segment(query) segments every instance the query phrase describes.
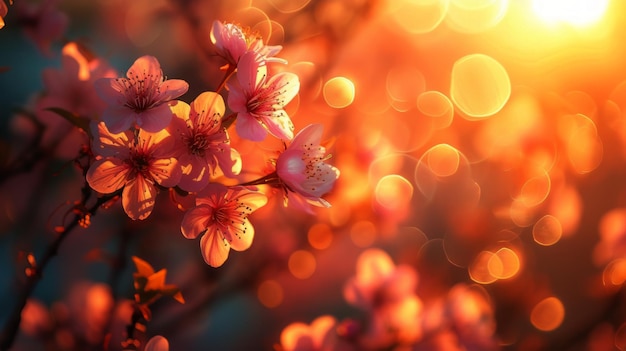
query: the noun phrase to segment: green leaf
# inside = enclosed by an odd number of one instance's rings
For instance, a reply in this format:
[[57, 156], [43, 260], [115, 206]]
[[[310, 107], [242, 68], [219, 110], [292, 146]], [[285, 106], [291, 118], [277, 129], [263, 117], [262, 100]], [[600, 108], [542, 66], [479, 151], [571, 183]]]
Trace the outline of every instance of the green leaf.
[[70, 123], [86, 132], [90, 138], [92, 137], [90, 129], [90, 119], [83, 117], [77, 115], [71, 112], [61, 108], [55, 107], [50, 107], [45, 109], [46, 110], [55, 113], [70, 122]]

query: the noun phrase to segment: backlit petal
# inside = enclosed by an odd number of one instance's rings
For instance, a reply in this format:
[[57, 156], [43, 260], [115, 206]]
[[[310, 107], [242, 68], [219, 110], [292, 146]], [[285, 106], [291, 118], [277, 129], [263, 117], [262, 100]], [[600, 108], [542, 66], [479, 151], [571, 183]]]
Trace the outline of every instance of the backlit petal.
[[297, 75], [289, 72], [283, 72], [277, 74], [271, 78], [268, 82], [268, 88], [276, 91], [280, 91], [280, 99], [281, 107], [284, 106], [292, 100], [296, 96], [299, 91], [300, 85], [299, 79]]
[[254, 228], [251, 224], [248, 219], [245, 219], [240, 222], [234, 224], [231, 226], [235, 229], [231, 231], [233, 235], [230, 235], [230, 245], [232, 249], [238, 251], [242, 251], [247, 250], [251, 245], [255, 234]]
[[191, 109], [198, 114], [197, 118], [194, 124], [196, 126], [214, 126], [216, 131], [219, 127], [219, 122], [225, 111], [225, 105], [222, 96], [214, 92], [203, 92], [192, 102]]
[[278, 110], [273, 112], [269, 118], [264, 118], [263, 121], [267, 127], [269, 132], [274, 136], [280, 139], [285, 140], [289, 140], [293, 139], [294, 133], [293, 135], [294, 126], [290, 118], [284, 110]]
[[315, 145], [319, 145], [320, 143], [323, 132], [323, 125], [319, 124], [310, 124], [304, 128], [296, 135], [291, 144], [289, 148], [295, 148], [302, 149], [303, 145], [311, 144]]
[[86, 180], [92, 188], [98, 192], [105, 194], [113, 193], [123, 187], [127, 181], [129, 169], [126, 163], [122, 160], [115, 158], [96, 160], [90, 167], [86, 175]]
[[138, 175], [135, 179], [127, 183], [122, 193], [122, 205], [127, 215], [134, 220], [142, 220], [148, 217], [152, 212], [155, 202], [157, 190], [153, 184], [145, 179], [143, 176]]
[[150, 174], [155, 181], [162, 186], [167, 187], [171, 187], [176, 186], [179, 182], [181, 178], [182, 173], [177, 161], [175, 158], [169, 158], [167, 159], [160, 159], [154, 160], [150, 168]]
[[230, 249], [230, 245], [217, 230], [210, 230], [202, 236], [200, 243], [201, 251], [206, 263], [213, 267], [219, 267], [227, 260]]
[[209, 225], [209, 222], [213, 212], [213, 210], [210, 206], [206, 205], [200, 205], [191, 209], [186, 212], [181, 223], [181, 231], [183, 235], [188, 239], [195, 239], [202, 233], [206, 230]]

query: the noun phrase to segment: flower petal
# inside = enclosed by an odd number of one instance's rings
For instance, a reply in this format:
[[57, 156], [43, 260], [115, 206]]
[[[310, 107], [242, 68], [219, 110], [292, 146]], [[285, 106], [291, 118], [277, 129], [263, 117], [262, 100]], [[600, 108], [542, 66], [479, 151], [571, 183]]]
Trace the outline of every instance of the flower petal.
[[288, 103], [298, 94], [300, 86], [299, 78], [296, 74], [289, 72], [281, 72], [272, 77], [268, 82], [268, 88], [275, 91], [280, 91], [280, 99], [281, 107], [285, 106]]
[[190, 192], [197, 192], [201, 190], [209, 183], [210, 171], [205, 159], [201, 157], [193, 155], [183, 154], [179, 160], [182, 166], [183, 173], [178, 184], [179, 187], [184, 190]]
[[91, 131], [94, 136], [92, 148], [92, 151], [98, 155], [103, 156], [114, 156], [121, 159], [125, 159], [128, 158], [129, 152], [129, 146], [134, 137], [131, 131], [115, 134], [110, 132], [107, 128], [104, 122], [99, 122], [93, 121], [90, 126]]
[[129, 80], [143, 79], [146, 77], [153, 77], [150, 79], [158, 79], [163, 77], [162, 71], [159, 63], [156, 57], [148, 55], [144, 55], [144, 56], [137, 58], [128, 70], [126, 75]]
[[194, 126], [213, 127], [205, 133], [211, 133], [219, 129], [219, 123], [225, 111], [225, 105], [222, 96], [214, 92], [203, 92], [192, 102], [191, 109], [194, 113], [189, 114], [195, 116]]
[[205, 205], [200, 205], [191, 209], [186, 212], [181, 223], [181, 231], [184, 237], [188, 239], [194, 239], [196, 238], [205, 231], [206, 231], [209, 224], [210, 219], [213, 213], [212, 207]]
[[121, 188], [126, 184], [129, 173], [129, 169], [124, 161], [116, 158], [108, 158], [95, 161], [90, 167], [86, 175], [86, 179], [90, 186], [96, 191], [100, 193], [107, 194], [113, 193]]
[[239, 113], [237, 119], [235, 123], [236, 130], [240, 137], [256, 142], [262, 141], [266, 138], [267, 134], [267, 130], [262, 126], [260, 122], [250, 115], [246, 113]]
[[153, 133], [158, 132], [166, 128], [170, 123], [172, 119], [173, 114], [168, 104], [162, 104], [146, 110], [138, 114], [135, 114], [136, 118], [136, 122], [139, 127], [148, 132], [152, 132]]
[[137, 114], [133, 111], [123, 106], [113, 105], [109, 105], [104, 111], [101, 119], [106, 125], [108, 129], [111, 133], [116, 134], [121, 133], [127, 130], [136, 122]]
[[320, 143], [323, 132], [323, 125], [319, 124], [310, 124], [297, 133], [292, 142], [289, 148], [294, 148], [301, 149], [308, 144], [319, 145]]
[[152, 212], [155, 202], [157, 191], [156, 187], [142, 176], [138, 175], [135, 179], [127, 183], [122, 193], [122, 205], [127, 215], [134, 220], [142, 220], [148, 217]]
[[242, 251], [246, 250], [251, 246], [254, 236], [255, 231], [254, 228], [248, 219], [243, 219], [241, 222], [233, 224], [230, 229], [233, 235], [229, 235], [229, 243], [232, 249], [238, 251]]
[[169, 158], [167, 159], [157, 159], [153, 161], [150, 167], [150, 174], [153, 179], [160, 185], [166, 187], [172, 187], [176, 186], [179, 182], [181, 178], [182, 173], [177, 160], [174, 158]]
[[219, 267], [225, 262], [228, 257], [230, 249], [230, 245], [223, 237], [219, 231], [214, 228], [210, 228], [202, 237], [200, 242], [201, 252], [206, 263], [213, 267]]
[[268, 130], [272, 135], [280, 139], [285, 140], [291, 140], [294, 136], [293, 132], [294, 126], [290, 118], [284, 110], [277, 110], [272, 112], [271, 117], [265, 118], [262, 119]]
[[160, 87], [160, 94], [158, 95], [158, 99], [163, 102], [171, 100], [179, 97], [187, 92], [189, 88], [189, 84], [185, 80], [179, 79], [168, 79], [163, 82]]
[[249, 51], [242, 55], [237, 66], [237, 79], [243, 90], [248, 93], [249, 96], [260, 87], [264, 85], [268, 74], [266, 66], [259, 63], [259, 56], [255, 52]]

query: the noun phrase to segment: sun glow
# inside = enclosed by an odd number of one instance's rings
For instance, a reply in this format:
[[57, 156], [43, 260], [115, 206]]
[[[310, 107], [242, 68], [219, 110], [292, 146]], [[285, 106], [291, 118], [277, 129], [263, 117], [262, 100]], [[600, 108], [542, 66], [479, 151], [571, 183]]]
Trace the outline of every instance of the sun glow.
[[587, 26], [598, 22], [604, 15], [607, 9], [609, 0], [533, 0], [533, 9], [538, 16], [547, 22], [554, 23], [568, 23], [575, 26]]

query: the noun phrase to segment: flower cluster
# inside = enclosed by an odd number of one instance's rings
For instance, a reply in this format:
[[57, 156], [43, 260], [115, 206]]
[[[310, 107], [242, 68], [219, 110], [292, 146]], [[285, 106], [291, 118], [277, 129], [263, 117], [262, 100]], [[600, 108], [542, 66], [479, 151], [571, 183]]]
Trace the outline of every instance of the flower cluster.
[[[174, 189], [195, 196], [195, 206], [186, 212], [180, 229], [186, 238], [194, 239], [201, 235], [200, 245], [205, 262], [214, 267], [221, 266], [227, 260], [229, 249], [244, 250], [251, 245], [254, 232], [247, 216], [267, 203], [267, 197], [254, 186], [263, 184], [283, 189], [285, 197], [309, 212], [308, 203], [327, 207], [331, 205], [321, 197], [330, 191], [339, 175], [337, 168], [323, 162], [328, 159], [325, 148], [321, 145], [322, 125], [308, 125], [294, 137], [294, 124], [283, 108], [297, 95], [299, 88], [298, 75], [285, 71], [270, 77], [267, 65], [272, 62], [287, 62], [273, 57], [281, 48], [277, 46], [265, 46], [260, 38], [247, 34], [238, 26], [217, 21], [213, 27], [212, 37], [219, 53], [227, 61], [228, 69], [222, 85], [228, 87], [228, 108], [233, 112], [225, 118], [226, 106], [220, 91], [203, 91], [189, 104], [177, 99], [187, 92], [189, 84], [181, 79], [165, 79], [158, 60], [152, 56], [139, 57], [128, 70], [125, 78], [103, 77], [95, 81], [95, 90], [106, 104], [99, 121], [92, 121], [92, 148], [95, 158], [86, 175], [89, 185], [101, 194], [120, 194], [124, 211], [133, 221], [149, 218], [154, 208], [158, 192], [163, 189]], [[228, 129], [234, 119], [238, 136], [253, 141], [262, 141], [269, 134], [290, 144], [275, 161], [276, 172], [236, 186], [226, 186], [224, 178], [236, 179], [242, 168], [241, 156], [231, 145]], [[235, 72], [237, 77], [229, 80]]]
[[450, 289], [447, 297], [442, 297], [425, 304], [416, 292], [418, 276], [413, 267], [408, 265], [395, 265], [390, 256], [386, 252], [379, 249], [368, 249], [361, 254], [357, 260], [356, 275], [347, 281], [344, 287], [344, 296], [347, 302], [366, 311], [366, 320], [347, 319], [340, 321], [329, 315], [320, 316], [309, 325], [297, 321], [285, 327], [280, 336], [281, 349], [287, 351], [324, 350], [346, 351], [355, 350], [377, 350], [398, 349], [419, 351], [426, 350], [498, 350], [498, 343], [494, 337], [495, 327], [495, 318], [486, 294], [481, 289], [463, 284], [457, 284]]

